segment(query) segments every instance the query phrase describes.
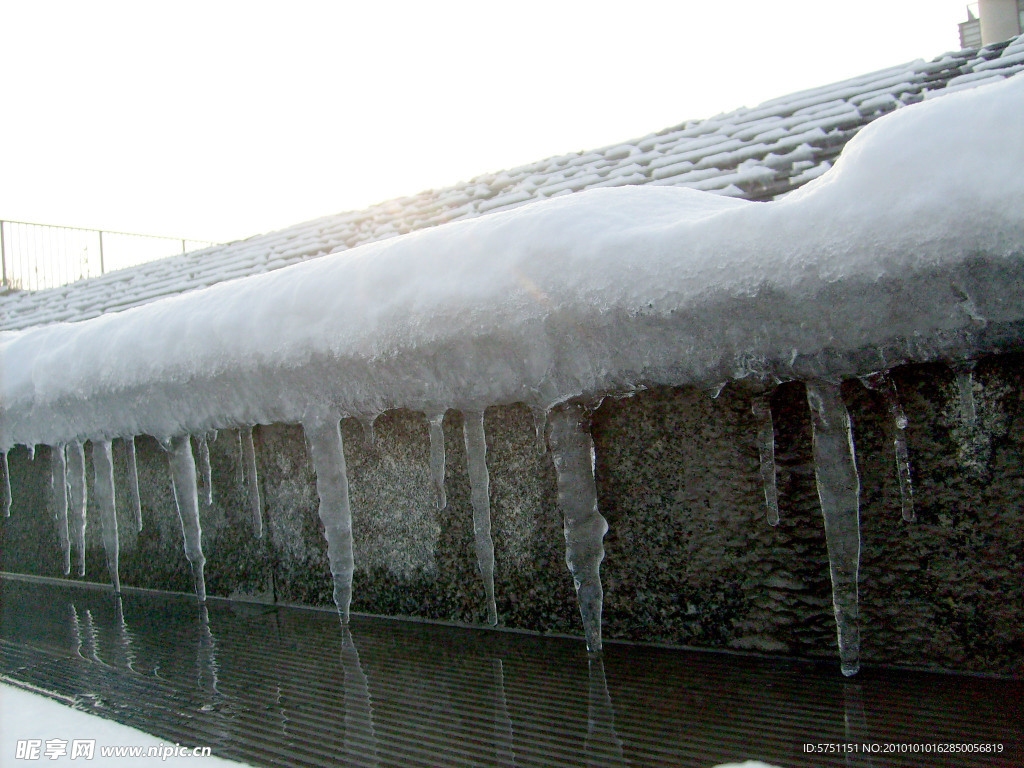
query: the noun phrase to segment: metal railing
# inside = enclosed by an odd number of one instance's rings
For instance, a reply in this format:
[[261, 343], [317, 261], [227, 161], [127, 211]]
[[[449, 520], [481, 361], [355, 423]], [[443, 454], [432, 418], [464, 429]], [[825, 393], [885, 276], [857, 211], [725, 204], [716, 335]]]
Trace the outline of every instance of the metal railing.
[[55, 287], [138, 264], [211, 246], [217, 243], [205, 241], [5, 220], [0, 220], [0, 257], [3, 289], [32, 290]]

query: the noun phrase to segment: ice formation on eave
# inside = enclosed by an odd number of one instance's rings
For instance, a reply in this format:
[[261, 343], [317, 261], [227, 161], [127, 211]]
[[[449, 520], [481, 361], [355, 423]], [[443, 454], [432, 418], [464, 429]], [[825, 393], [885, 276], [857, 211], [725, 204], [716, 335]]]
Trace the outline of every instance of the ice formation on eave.
[[[825, 508], [831, 459], [836, 477], [848, 464], [845, 413], [834, 386], [842, 377], [865, 376], [909, 361], [960, 360], [1024, 345], [1024, 94], [1024, 76], [903, 109], [870, 125], [851, 141], [833, 169], [782, 201], [751, 203], [681, 188], [633, 187], [594, 190], [419, 232], [88, 321], [0, 334], [2, 381], [0, 449], [39, 443], [61, 445], [149, 434], [162, 440], [259, 423], [299, 423], [318, 435], [344, 415], [360, 417], [401, 406], [436, 416], [453, 407], [472, 414], [495, 404], [522, 402], [542, 411], [655, 384], [714, 386], [739, 378], [812, 381], [808, 399], [820, 425], [819, 488]], [[566, 537], [595, 562], [572, 564], [573, 574], [593, 571], [600, 562], [602, 526], [585, 510], [567, 517]], [[850, 528], [848, 492], [836, 494], [843, 531]], [[569, 529], [570, 519], [586, 519], [596, 543]], [[336, 482], [332, 495], [347, 507], [347, 488]], [[565, 484], [589, 489], [586, 477]], [[335, 573], [338, 589], [352, 577]]]

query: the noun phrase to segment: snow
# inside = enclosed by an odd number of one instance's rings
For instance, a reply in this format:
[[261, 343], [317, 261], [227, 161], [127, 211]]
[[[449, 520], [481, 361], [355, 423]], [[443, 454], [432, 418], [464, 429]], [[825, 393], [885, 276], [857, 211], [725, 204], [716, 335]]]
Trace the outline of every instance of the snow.
[[91, 320], [0, 334], [0, 365], [3, 369], [0, 448], [152, 434], [158, 438], [270, 422], [300, 423], [322, 413], [371, 414], [400, 406], [435, 412], [451, 407], [474, 411], [510, 401], [545, 407], [581, 395], [628, 391], [652, 383], [707, 385], [744, 375], [736, 361], [754, 359], [775, 379], [861, 375], [909, 360], [968, 358], [998, 345], [1020, 348], [1020, 336], [1001, 332], [1024, 320], [1024, 178], [1024, 133], [1008, 128], [1024, 123], [1024, 78], [1019, 77], [900, 110], [863, 129], [829, 172], [781, 201], [756, 204], [682, 189], [651, 187], [599, 189], [422, 231]]
[[[102, 747], [126, 746], [174, 748], [174, 744], [132, 728], [66, 706], [44, 696], [32, 693], [14, 686], [0, 684], [0, 763], [5, 765], [41, 763], [50, 766], [73, 766], [83, 764], [104, 764], [100, 751]], [[154, 764], [171, 768], [203, 768], [237, 766], [244, 764], [212, 756], [171, 756], [166, 757], [110, 757], [108, 765], [116, 765], [120, 768], [148, 768]], [[16, 758], [18, 740], [40, 739], [40, 756], [36, 760]], [[82, 756], [70, 759], [70, 747], [73, 740], [95, 740], [93, 761], [88, 761]], [[46, 740], [58, 739], [67, 742], [64, 747], [68, 754], [52, 759], [46, 755]]]

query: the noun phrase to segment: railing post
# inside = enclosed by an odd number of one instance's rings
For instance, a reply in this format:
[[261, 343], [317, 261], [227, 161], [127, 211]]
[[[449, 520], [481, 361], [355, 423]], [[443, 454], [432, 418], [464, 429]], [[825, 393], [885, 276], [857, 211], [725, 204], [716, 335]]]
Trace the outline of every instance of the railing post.
[[8, 279], [6, 265], [6, 252], [4, 230], [4, 221], [0, 220], [0, 263], [2, 263], [2, 285], [6, 288], [8, 285]]
[[100, 275], [105, 274], [104, 256], [103, 247], [103, 232], [101, 229], [98, 233], [99, 239], [99, 247], [100, 269]]

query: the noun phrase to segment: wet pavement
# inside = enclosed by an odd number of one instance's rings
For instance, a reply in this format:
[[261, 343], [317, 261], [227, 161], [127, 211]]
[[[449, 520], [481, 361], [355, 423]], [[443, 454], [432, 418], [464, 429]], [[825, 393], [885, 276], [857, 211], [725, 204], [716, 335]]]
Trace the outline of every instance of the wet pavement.
[[[204, 608], [191, 596], [127, 590], [119, 600], [107, 588], [9, 576], [0, 579], [0, 681], [40, 689], [81, 709], [182, 744], [212, 747], [215, 754], [256, 765], [321, 766], [708, 766], [754, 758], [780, 766], [1024, 766], [1024, 681], [866, 668], [853, 680], [842, 679], [837, 665], [608, 643], [602, 660], [589, 660], [582, 640], [359, 616], [345, 629], [332, 612], [212, 599]], [[1000, 753], [964, 752], [965, 744], [1002, 746]], [[806, 753], [805, 743], [825, 751]]]

